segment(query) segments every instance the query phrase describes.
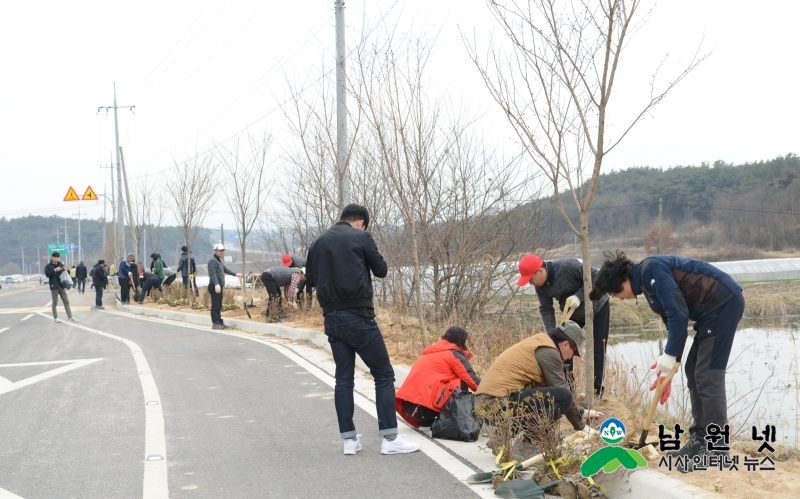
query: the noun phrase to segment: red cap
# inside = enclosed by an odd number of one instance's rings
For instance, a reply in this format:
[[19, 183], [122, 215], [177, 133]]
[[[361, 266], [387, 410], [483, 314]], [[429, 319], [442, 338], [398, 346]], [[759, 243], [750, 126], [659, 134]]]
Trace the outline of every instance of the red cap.
[[517, 283], [518, 286], [524, 286], [528, 284], [534, 273], [542, 267], [543, 261], [539, 256], [532, 254], [523, 257], [519, 263], [519, 271], [521, 275]]
[[288, 267], [291, 265], [293, 259], [292, 258], [289, 254], [284, 254], [282, 257], [282, 262], [283, 266]]

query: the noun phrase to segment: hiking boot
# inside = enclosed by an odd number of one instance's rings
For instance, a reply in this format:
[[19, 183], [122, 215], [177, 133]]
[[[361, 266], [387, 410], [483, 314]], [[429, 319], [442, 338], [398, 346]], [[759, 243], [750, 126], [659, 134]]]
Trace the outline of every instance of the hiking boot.
[[94, 308], [99, 309], [105, 309], [105, 307], [103, 306], [97, 306]]
[[358, 451], [362, 450], [362, 445], [360, 441], [361, 434], [358, 434], [355, 439], [346, 438], [343, 442], [343, 453], [346, 455], [355, 455]]
[[691, 459], [703, 450], [707, 448], [706, 442], [700, 433], [693, 433], [685, 444], [678, 450], [668, 451], [667, 455], [673, 456], [673, 460], [687, 456]]
[[420, 444], [414, 443], [407, 441], [404, 435], [398, 434], [395, 439], [391, 441], [384, 438], [382, 439], [381, 448], [381, 453], [386, 455], [412, 453], [418, 451], [420, 448]]
[[224, 330], [224, 326], [223, 326], [220, 324], [213, 324], [212, 326], [212, 330]]
[[222, 325], [222, 329], [225, 330], [229, 330], [236, 329], [236, 328], [223, 324]]

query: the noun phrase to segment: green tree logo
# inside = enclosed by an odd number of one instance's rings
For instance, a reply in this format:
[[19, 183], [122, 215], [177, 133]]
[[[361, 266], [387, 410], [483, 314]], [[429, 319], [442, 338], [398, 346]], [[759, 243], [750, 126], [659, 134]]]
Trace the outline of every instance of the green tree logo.
[[608, 418], [601, 424], [600, 435], [603, 440], [612, 446], [599, 449], [586, 459], [580, 468], [582, 477], [590, 477], [602, 470], [606, 473], [610, 473], [616, 470], [621, 466], [629, 470], [647, 466], [647, 461], [637, 450], [627, 449], [614, 445], [622, 441], [626, 435], [625, 426], [621, 421], [615, 418]]

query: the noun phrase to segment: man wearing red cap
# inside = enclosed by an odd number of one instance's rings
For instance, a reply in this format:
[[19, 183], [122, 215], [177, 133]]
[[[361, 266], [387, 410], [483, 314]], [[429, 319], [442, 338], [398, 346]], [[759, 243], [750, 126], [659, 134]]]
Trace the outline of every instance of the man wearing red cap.
[[[534, 285], [540, 303], [539, 310], [547, 333], [554, 330], [559, 322], [556, 318], [553, 300], [558, 300], [559, 309], [563, 311], [566, 305], [575, 310], [570, 318], [582, 328], [585, 326], [585, 318], [583, 272], [583, 263], [578, 259], [566, 258], [544, 261], [537, 255], [532, 254], [524, 256], [519, 263], [520, 276], [517, 286]], [[609, 328], [609, 296], [604, 294], [593, 303], [594, 317], [593, 335], [594, 339], [594, 387], [596, 396], [602, 396], [605, 354]], [[598, 270], [592, 267], [592, 280], [596, 275]], [[571, 369], [571, 362], [567, 362], [568, 368]]]
[[[308, 283], [307, 279], [303, 279], [297, 288], [297, 294], [296, 298], [300, 307], [309, 310], [311, 309], [313, 288]], [[305, 258], [293, 255], [287, 253], [282, 256], [282, 263], [284, 267], [302, 268], [305, 269], [307, 260]]]

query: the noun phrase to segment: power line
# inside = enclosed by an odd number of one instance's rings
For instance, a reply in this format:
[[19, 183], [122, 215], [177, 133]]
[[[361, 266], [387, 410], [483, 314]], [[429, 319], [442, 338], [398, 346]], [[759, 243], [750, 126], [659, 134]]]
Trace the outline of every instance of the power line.
[[[143, 78], [130, 89], [131, 97], [138, 93], [134, 90], [142, 83], [163, 63], [191, 30], [214, 0], [209, 0], [209, 1], [197, 17], [173, 46], [156, 66]], [[163, 71], [141, 89], [145, 88], [152, 83], [170, 66], [177, 60], [183, 52], [183, 50]], [[197, 34], [184, 49], [184, 52], [188, 48], [197, 36]], [[219, 9], [212, 15], [210, 20], [214, 18]], [[199, 34], [203, 30], [208, 23], [197, 33]]]
[[[159, 74], [148, 83], [139, 89], [136, 93], [138, 94], [146, 88], [152, 83], [156, 80], [183, 54], [194, 41], [204, 30], [215, 17], [225, 4], [228, 0], [224, 0], [222, 4], [221, 3], [219, 7], [203, 26], [195, 35], [183, 49]], [[133, 93], [131, 97], [134, 95]]]

